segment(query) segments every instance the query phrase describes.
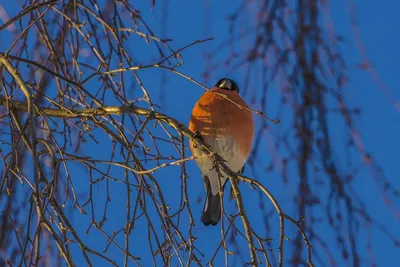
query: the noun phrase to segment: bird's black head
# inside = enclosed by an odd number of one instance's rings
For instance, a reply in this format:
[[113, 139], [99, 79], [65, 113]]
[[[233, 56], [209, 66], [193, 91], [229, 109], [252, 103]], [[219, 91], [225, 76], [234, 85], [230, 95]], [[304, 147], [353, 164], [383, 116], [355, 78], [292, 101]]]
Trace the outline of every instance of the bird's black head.
[[239, 87], [237, 83], [231, 79], [227, 78], [221, 78], [215, 85], [216, 88], [224, 89], [227, 90], [234, 91], [238, 93], [239, 93]]

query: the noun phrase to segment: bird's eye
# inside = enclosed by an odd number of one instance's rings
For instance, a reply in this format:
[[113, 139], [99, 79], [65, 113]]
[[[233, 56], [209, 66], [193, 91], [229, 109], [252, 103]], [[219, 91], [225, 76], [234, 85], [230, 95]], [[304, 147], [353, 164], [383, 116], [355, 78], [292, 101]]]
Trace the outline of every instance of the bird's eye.
[[231, 80], [232, 86], [231, 90], [236, 91], [238, 94], [239, 92], [239, 87], [237, 83], [235, 81]]

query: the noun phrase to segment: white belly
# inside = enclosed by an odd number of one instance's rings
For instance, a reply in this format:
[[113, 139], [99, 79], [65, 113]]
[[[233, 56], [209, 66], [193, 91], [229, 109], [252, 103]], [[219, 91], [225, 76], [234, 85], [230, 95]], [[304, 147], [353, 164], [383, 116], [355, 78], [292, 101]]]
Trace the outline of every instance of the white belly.
[[[211, 147], [212, 151], [218, 154], [225, 160], [227, 165], [232, 171], [236, 172], [240, 171], [246, 162], [247, 158], [240, 153], [240, 151], [233, 138], [226, 137], [217, 139], [205, 136], [207, 137], [203, 137], [205, 143]], [[220, 184], [222, 186], [227, 178], [225, 173], [221, 172], [219, 178], [217, 172], [213, 165], [213, 161], [211, 160], [204, 154], [200, 148], [193, 148], [192, 151], [193, 155], [197, 157], [202, 156], [196, 159], [196, 162], [200, 169], [203, 175], [209, 177], [211, 187], [211, 191], [214, 196], [219, 192]]]

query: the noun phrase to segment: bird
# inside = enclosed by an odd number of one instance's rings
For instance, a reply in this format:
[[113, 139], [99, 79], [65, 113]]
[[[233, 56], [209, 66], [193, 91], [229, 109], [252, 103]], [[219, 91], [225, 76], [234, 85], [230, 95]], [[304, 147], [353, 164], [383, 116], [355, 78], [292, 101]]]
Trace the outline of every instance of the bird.
[[[240, 174], [251, 152], [254, 135], [254, 123], [253, 114], [244, 100], [239, 94], [239, 86], [235, 81], [229, 78], [220, 78], [213, 88], [202, 95], [193, 108], [190, 119], [188, 128], [216, 153], [225, 160], [226, 165], [233, 171]], [[196, 146], [192, 140], [190, 140], [190, 149], [201, 172], [203, 177], [206, 190], [206, 198], [201, 218], [202, 223], [206, 226], [211, 225], [216, 226], [221, 218], [221, 198], [227, 181], [229, 180], [225, 173], [218, 172], [210, 158], [206, 156], [200, 147]]]

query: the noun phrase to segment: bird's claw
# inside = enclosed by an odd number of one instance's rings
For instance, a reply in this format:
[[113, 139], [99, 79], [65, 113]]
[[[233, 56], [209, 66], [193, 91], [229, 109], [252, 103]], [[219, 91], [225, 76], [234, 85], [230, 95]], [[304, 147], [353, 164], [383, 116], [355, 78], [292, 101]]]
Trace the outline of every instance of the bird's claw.
[[[201, 141], [202, 142], [204, 141], [202, 136], [200, 132], [198, 131], [197, 130], [194, 134], [193, 139], [196, 140], [196, 139]], [[197, 148], [197, 146], [194, 141], [193, 147], [196, 148]]]

